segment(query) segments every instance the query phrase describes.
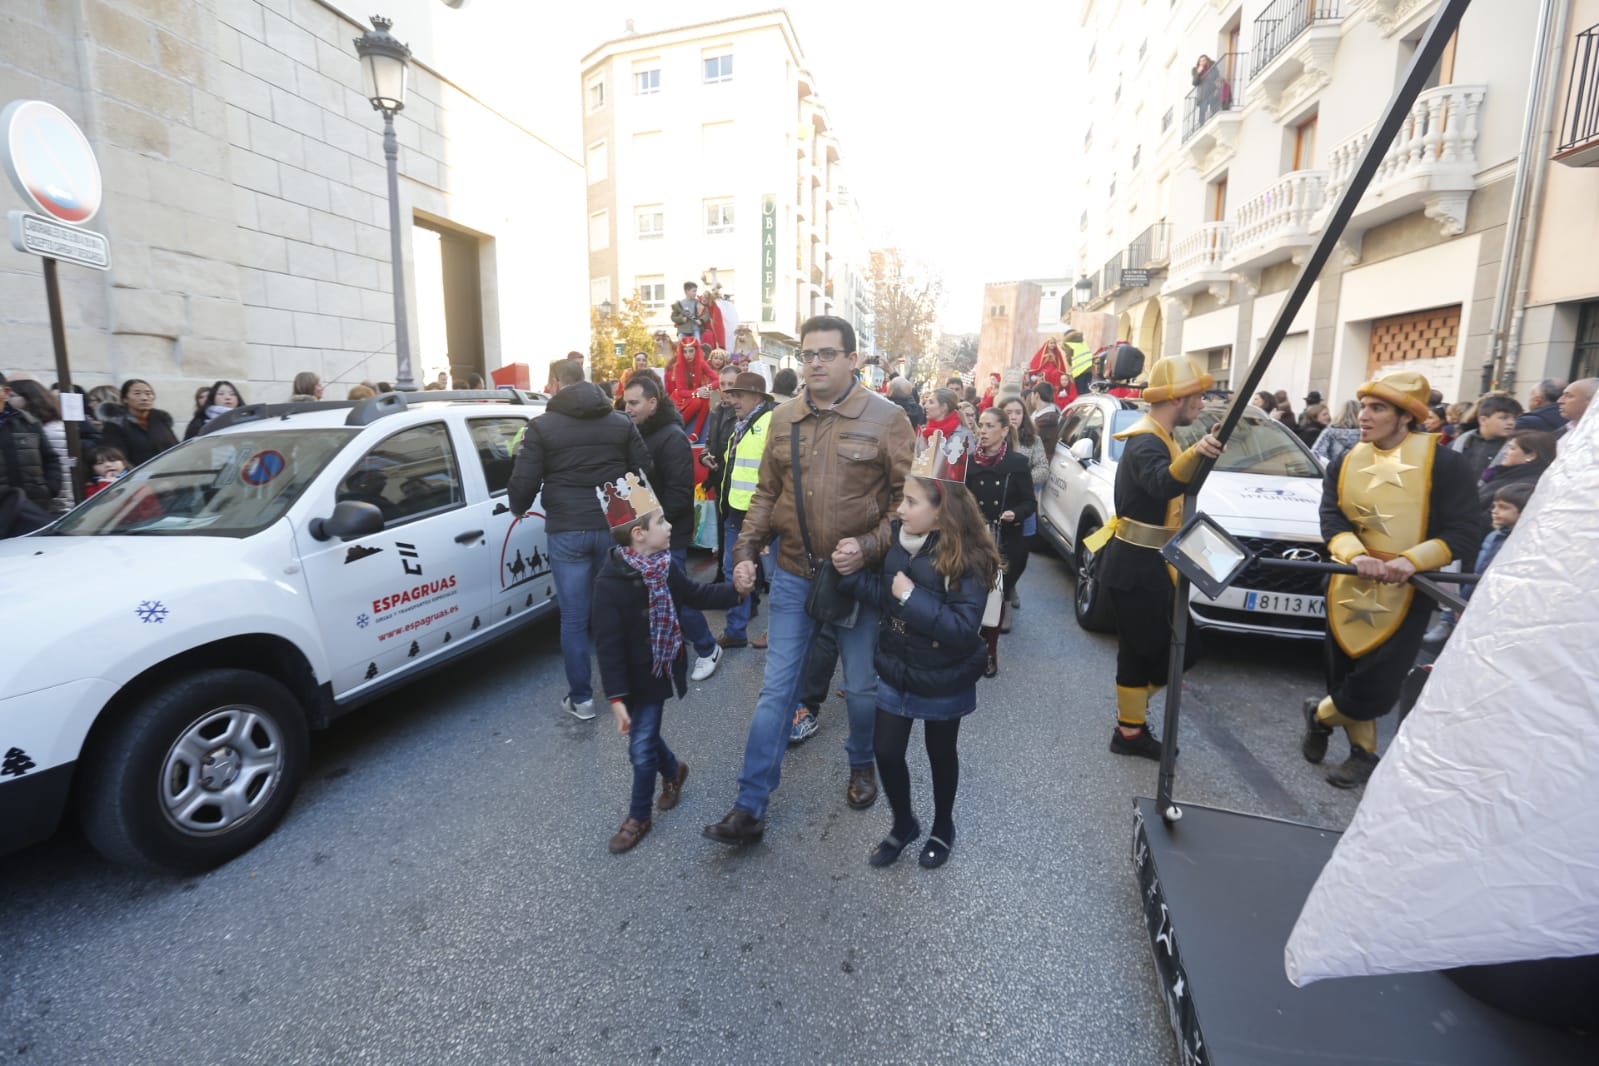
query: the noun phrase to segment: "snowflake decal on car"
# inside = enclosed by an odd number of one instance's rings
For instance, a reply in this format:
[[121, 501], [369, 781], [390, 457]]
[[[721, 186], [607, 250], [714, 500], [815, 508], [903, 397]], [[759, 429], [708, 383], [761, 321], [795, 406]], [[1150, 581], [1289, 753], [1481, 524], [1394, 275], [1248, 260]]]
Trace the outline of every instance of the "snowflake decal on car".
[[135, 612], [144, 623], [163, 623], [170, 610], [160, 601], [141, 601]]
[[369, 625], [371, 620], [367, 614], [363, 612], [357, 616], [355, 623], [358, 627], [364, 629]]

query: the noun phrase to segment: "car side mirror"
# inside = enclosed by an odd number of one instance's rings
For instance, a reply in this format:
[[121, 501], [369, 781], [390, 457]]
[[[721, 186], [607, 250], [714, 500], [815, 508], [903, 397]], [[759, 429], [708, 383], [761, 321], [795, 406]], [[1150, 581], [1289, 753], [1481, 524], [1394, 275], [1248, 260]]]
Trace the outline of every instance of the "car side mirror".
[[1085, 437], [1073, 443], [1070, 448], [1070, 452], [1075, 459], [1084, 464], [1096, 460], [1096, 448], [1095, 443], [1092, 439]]
[[313, 519], [309, 525], [309, 533], [315, 540], [324, 541], [335, 538], [346, 541], [381, 532], [385, 524], [384, 517], [379, 507], [372, 503], [352, 500], [345, 500], [337, 503], [331, 517]]

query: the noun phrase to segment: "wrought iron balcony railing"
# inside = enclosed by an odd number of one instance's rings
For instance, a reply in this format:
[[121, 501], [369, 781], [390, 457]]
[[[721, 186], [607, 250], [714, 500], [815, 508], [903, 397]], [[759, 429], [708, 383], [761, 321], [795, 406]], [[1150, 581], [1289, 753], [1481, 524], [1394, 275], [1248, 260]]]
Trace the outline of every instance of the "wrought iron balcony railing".
[[1254, 22], [1253, 63], [1250, 76], [1256, 76], [1293, 41], [1314, 24], [1342, 20], [1342, 0], [1274, 0]]
[[1188, 141], [1217, 114], [1241, 108], [1248, 53], [1225, 53], [1202, 73], [1194, 87], [1186, 96], [1183, 131], [1183, 141]]
[[1577, 34], [1573, 42], [1572, 62], [1563, 111], [1559, 144], [1554, 159], [1573, 165], [1593, 165], [1599, 162], [1599, 24]]

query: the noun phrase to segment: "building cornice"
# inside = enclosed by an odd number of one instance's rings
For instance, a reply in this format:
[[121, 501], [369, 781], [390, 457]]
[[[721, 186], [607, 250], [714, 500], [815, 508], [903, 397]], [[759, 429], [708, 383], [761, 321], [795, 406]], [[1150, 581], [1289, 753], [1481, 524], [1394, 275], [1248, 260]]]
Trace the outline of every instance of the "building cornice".
[[774, 9], [617, 38], [602, 43], [583, 56], [580, 62], [584, 76], [601, 62], [629, 52], [650, 50], [667, 45], [684, 43], [703, 37], [712, 35], [709, 31], [724, 27], [731, 33], [776, 26], [781, 29], [788, 41], [798, 67], [805, 68], [804, 54], [787, 9]]

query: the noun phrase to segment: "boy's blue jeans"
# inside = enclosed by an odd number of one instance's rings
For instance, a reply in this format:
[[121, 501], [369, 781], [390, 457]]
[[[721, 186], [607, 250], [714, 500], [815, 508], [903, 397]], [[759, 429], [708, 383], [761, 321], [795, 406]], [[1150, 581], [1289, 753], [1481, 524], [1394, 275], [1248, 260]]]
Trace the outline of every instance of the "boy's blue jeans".
[[664, 707], [661, 702], [628, 706], [631, 722], [629, 737], [629, 754], [633, 767], [633, 780], [629, 816], [639, 821], [649, 820], [653, 811], [656, 775], [666, 779], [674, 778], [679, 770], [679, 763], [660, 735]]
[[[716, 649], [715, 639], [702, 612], [684, 604], [676, 604], [680, 627], [684, 640], [694, 648], [696, 656], [702, 658], [709, 657]], [[670, 551], [671, 559], [687, 573], [687, 548], [675, 548]]]

